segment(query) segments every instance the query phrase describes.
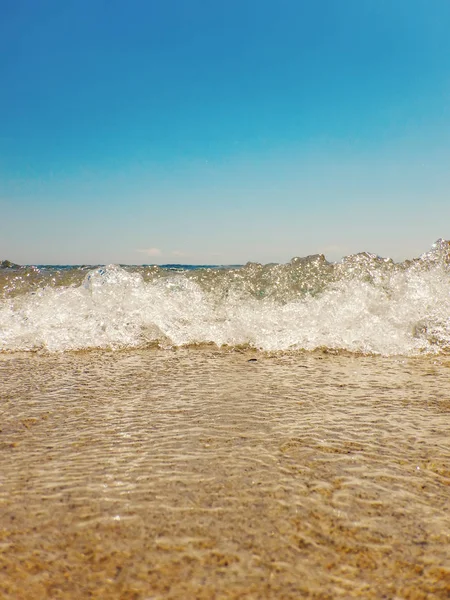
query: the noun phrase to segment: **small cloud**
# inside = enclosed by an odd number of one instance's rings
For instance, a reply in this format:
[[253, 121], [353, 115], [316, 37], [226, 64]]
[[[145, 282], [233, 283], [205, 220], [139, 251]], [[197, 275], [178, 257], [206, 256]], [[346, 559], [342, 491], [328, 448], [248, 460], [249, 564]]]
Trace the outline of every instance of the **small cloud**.
[[323, 247], [319, 250], [323, 253], [328, 253], [326, 252], [332, 253], [336, 253], [345, 252], [346, 248], [342, 246], [336, 245], [331, 245]]
[[173, 250], [171, 253], [172, 256], [177, 257], [186, 257], [187, 255], [187, 254], [181, 251], [177, 250]]
[[143, 253], [149, 256], [159, 256], [163, 253], [162, 252], [159, 248], [150, 248], [146, 249], [138, 249], [137, 251], [141, 253]]

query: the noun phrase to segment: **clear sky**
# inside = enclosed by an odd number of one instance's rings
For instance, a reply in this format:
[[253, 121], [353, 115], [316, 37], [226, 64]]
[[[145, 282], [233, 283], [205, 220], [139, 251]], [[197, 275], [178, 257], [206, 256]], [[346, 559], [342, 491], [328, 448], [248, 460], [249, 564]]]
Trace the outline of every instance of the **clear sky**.
[[324, 252], [329, 259], [364, 250], [399, 259], [421, 254], [439, 237], [450, 238], [450, 0], [0, 0], [0, 258], [22, 263], [202, 263], [285, 262], [294, 256]]

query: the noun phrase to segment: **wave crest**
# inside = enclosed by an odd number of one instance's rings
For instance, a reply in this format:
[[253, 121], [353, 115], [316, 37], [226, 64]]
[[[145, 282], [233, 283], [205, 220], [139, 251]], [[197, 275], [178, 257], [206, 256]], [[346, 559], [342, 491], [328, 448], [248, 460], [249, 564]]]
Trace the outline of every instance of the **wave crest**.
[[164, 347], [201, 343], [234, 346], [245, 345], [268, 351], [312, 350], [322, 347], [368, 353], [411, 355], [447, 351], [450, 346], [450, 243], [439, 239], [428, 252], [415, 259], [398, 264], [367, 252], [350, 256], [337, 263], [330, 263], [321, 255], [292, 259], [289, 263], [265, 265], [250, 263], [240, 268], [174, 270], [151, 267], [126, 268], [115, 265], [96, 268], [86, 272], [86, 268], [60, 270], [36, 269], [30, 274], [20, 269], [3, 277], [3, 298], [0, 302], [0, 350], [5, 351], [39, 350], [60, 351], [99, 348], [117, 349], [158, 344]]

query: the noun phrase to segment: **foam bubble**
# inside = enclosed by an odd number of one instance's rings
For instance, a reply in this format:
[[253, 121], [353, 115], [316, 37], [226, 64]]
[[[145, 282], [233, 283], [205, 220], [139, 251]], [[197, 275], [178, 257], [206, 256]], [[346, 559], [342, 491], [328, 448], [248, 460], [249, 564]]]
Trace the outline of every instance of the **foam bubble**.
[[348, 257], [339, 263], [330, 264], [321, 256], [296, 259], [285, 265], [248, 265], [240, 269], [163, 272], [160, 268], [147, 271], [125, 269], [115, 265], [93, 269], [78, 283], [51, 285], [47, 279], [44, 286], [35, 285], [24, 293], [11, 294], [0, 301], [0, 349], [4, 351], [37, 350], [61, 351], [94, 348], [120, 349], [158, 343], [164, 347], [211, 342], [219, 345], [248, 345], [266, 351], [311, 350], [320, 347], [386, 355], [442, 352], [450, 348], [450, 243], [440, 240], [418, 259], [400, 264], [365, 253]]

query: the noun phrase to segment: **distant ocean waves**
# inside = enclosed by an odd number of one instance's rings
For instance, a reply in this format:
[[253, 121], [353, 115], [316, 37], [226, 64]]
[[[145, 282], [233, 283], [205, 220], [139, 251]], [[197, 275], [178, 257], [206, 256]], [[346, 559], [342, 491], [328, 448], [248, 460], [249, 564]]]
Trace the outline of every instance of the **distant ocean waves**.
[[440, 239], [429, 251], [417, 259], [398, 263], [366, 253], [348, 256], [338, 263], [328, 263], [322, 255], [293, 259], [290, 263], [264, 265], [249, 263], [242, 267], [195, 267], [183, 265], [160, 267], [124, 267], [113, 265], [102, 267], [22, 267], [5, 262], [0, 270], [0, 352], [47, 350], [51, 352], [99, 348], [120, 349], [157, 345], [164, 348], [212, 342], [218, 346], [246, 346], [265, 351], [313, 350], [319, 348], [388, 355], [409, 355], [443, 353], [450, 349], [450, 243]]

